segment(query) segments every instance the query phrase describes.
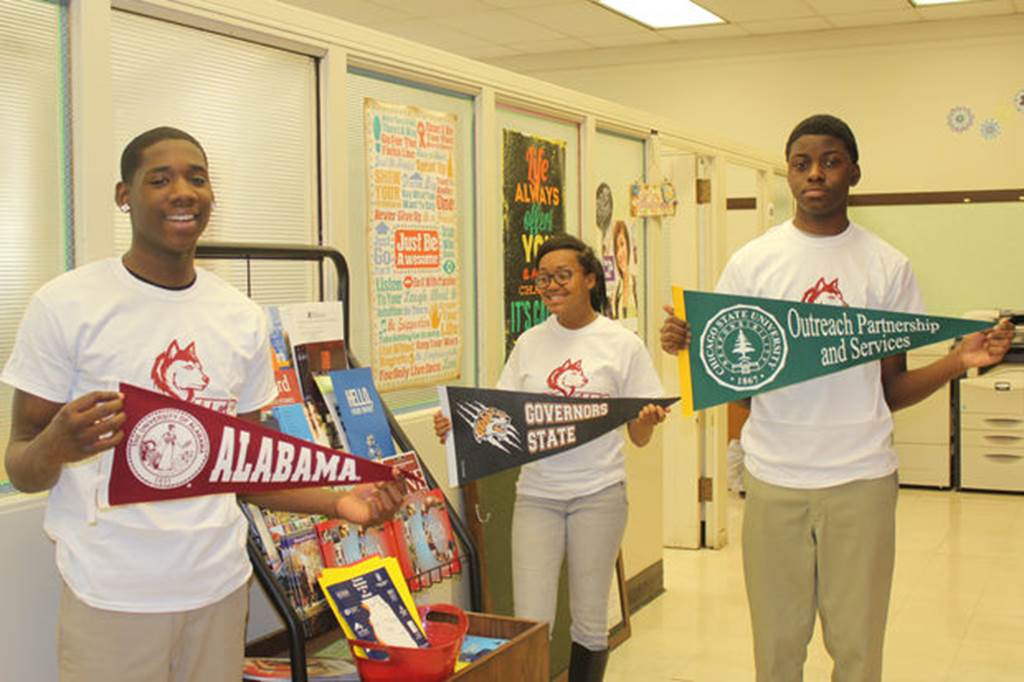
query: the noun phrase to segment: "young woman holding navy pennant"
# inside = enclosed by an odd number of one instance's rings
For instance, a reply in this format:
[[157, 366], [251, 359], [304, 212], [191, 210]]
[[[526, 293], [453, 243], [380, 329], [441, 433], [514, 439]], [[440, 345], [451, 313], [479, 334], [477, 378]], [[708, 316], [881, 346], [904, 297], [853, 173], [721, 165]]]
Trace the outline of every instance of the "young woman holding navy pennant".
[[[572, 647], [569, 672], [569, 682], [599, 682], [603, 677], [608, 655], [607, 602], [616, 559], [625, 529], [628, 506], [625, 487], [624, 440], [617, 430], [567, 452], [523, 466], [518, 480], [512, 535], [514, 606], [518, 617], [554, 622], [559, 575], [563, 559], [568, 560]], [[647, 350], [638, 336], [600, 314], [606, 298], [603, 270], [592, 249], [575, 237], [557, 234], [538, 248], [536, 287], [551, 316], [519, 337], [496, 386], [501, 389], [550, 394], [566, 397], [659, 397], [664, 393]], [[648, 443], [656, 426], [668, 415], [665, 408], [648, 403], [626, 427], [632, 442], [640, 447]], [[444, 443], [452, 422], [439, 412], [434, 415], [436, 434]]]

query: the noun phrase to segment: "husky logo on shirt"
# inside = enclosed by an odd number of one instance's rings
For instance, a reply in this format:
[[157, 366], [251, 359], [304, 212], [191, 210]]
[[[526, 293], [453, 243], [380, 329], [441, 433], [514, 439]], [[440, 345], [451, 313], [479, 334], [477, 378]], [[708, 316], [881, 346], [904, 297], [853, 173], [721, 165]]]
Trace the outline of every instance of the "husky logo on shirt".
[[200, 473], [208, 460], [210, 452], [210, 440], [205, 428], [197, 418], [185, 411], [173, 408], [165, 408], [151, 412], [138, 422], [130, 432], [127, 443], [127, 458], [131, 471], [139, 480], [153, 488], [162, 489], [176, 488], [188, 483]]
[[233, 399], [203, 397], [198, 394], [210, 384], [209, 376], [204, 372], [202, 363], [197, 353], [194, 340], [182, 349], [175, 338], [167, 348], [157, 356], [151, 369], [151, 379], [158, 390], [166, 395], [224, 413], [232, 413], [237, 402]]
[[567, 397], [572, 396], [589, 382], [582, 369], [582, 359], [573, 362], [567, 358], [561, 365], [552, 370], [547, 379], [548, 386], [561, 395]]
[[773, 381], [785, 365], [788, 353], [788, 347], [783, 327], [773, 316], [758, 306], [739, 304], [722, 309], [709, 320], [702, 332], [699, 345], [700, 357], [707, 373], [720, 385], [739, 391], [753, 391]]
[[470, 403], [464, 402], [458, 402], [455, 406], [455, 411], [463, 421], [472, 428], [473, 436], [477, 443], [486, 442], [508, 454], [510, 448], [517, 450], [522, 449], [520, 436], [509, 415], [502, 410], [475, 401]]
[[820, 277], [816, 284], [805, 292], [801, 300], [806, 303], [816, 303], [849, 307], [843, 296], [838, 284], [838, 277], [826, 283], [824, 277]]

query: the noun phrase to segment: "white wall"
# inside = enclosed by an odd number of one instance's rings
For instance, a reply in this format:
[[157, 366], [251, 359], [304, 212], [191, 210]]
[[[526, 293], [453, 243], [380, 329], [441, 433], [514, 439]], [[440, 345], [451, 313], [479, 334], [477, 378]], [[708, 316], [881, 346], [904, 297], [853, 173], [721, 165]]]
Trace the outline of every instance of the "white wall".
[[[697, 42], [681, 46], [638, 47], [568, 53], [495, 62], [551, 82], [673, 118], [679, 124], [707, 135], [732, 139], [782, 160], [784, 142], [793, 126], [806, 115], [826, 111], [846, 119], [858, 137], [864, 174], [859, 192], [888, 192], [1018, 188], [1024, 184], [1024, 114], [1015, 109], [1012, 98], [1024, 86], [1019, 67], [1024, 61], [1024, 14], [959, 22], [936, 22]], [[974, 127], [956, 135], [946, 125], [947, 112], [954, 106], [970, 106], [975, 114]], [[993, 141], [984, 140], [977, 129], [982, 119], [997, 118], [1003, 133]]]

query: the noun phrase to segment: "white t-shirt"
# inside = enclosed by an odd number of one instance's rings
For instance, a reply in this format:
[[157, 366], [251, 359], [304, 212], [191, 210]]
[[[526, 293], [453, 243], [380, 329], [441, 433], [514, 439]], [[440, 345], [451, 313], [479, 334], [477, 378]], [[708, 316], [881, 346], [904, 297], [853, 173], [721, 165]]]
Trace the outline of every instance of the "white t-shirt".
[[[29, 302], [12, 354], [3, 370], [2, 381], [51, 402], [64, 403], [94, 390], [116, 390], [120, 381], [180, 398], [231, 414], [257, 410], [275, 397], [266, 322], [259, 307], [213, 274], [198, 269], [196, 282], [185, 290], [168, 290], [141, 282], [127, 271], [117, 257], [83, 266], [60, 276], [40, 288]], [[252, 571], [245, 551], [246, 525], [233, 495], [220, 495], [100, 509], [97, 494], [108, 482], [113, 450], [64, 467], [48, 499], [44, 528], [56, 543], [56, 565], [67, 584], [82, 601], [97, 608], [130, 612], [163, 612], [188, 610], [214, 603], [244, 584]]]
[[[880, 362], [874, 361], [825, 376], [753, 396], [751, 414], [740, 435], [748, 470], [757, 478], [776, 485], [798, 488], [823, 488], [852, 481], [886, 476], [896, 470], [897, 460], [891, 444], [892, 420], [881, 382]], [[820, 238], [803, 232], [787, 220], [739, 249], [728, 262], [716, 290], [723, 293], [921, 314], [925, 309], [909, 261], [899, 251], [853, 222], [841, 235]]]
[[[517, 340], [498, 381], [497, 388], [572, 397], [660, 397], [664, 393], [649, 355], [642, 341], [635, 334], [601, 315], [582, 329], [571, 330], [560, 325], [553, 314], [542, 323], [528, 330]], [[523, 466], [517, 485], [517, 494], [563, 500], [592, 494], [625, 479], [622, 429], [617, 429], [594, 440], [557, 455]]]

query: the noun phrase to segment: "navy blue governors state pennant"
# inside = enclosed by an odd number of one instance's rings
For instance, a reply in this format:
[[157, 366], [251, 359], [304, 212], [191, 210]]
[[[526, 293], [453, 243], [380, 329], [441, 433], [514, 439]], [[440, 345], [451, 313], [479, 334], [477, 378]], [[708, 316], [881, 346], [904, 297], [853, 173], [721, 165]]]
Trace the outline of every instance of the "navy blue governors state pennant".
[[678, 401], [679, 397], [665, 398], [567, 398], [548, 394], [465, 387], [438, 386], [442, 411], [451, 419], [452, 429], [446, 441], [446, 449], [450, 484], [456, 486], [511, 468], [556, 455], [600, 437], [636, 417], [645, 405], [652, 403], [666, 407]]
[[683, 415], [719, 404], [747, 398], [753, 395], [818, 377], [916, 348], [989, 328], [988, 322], [856, 308], [692, 291], [673, 287], [673, 298], [676, 315], [689, 322], [691, 329], [691, 348], [678, 354]]

